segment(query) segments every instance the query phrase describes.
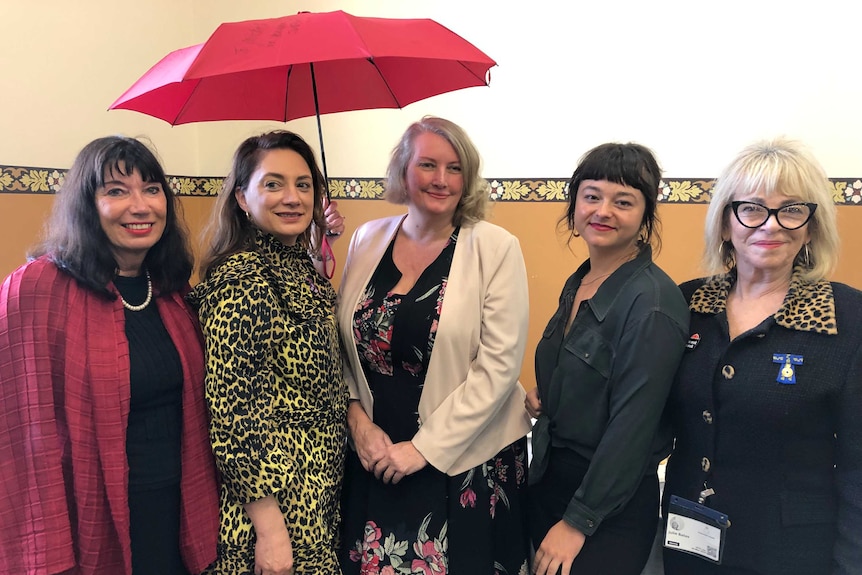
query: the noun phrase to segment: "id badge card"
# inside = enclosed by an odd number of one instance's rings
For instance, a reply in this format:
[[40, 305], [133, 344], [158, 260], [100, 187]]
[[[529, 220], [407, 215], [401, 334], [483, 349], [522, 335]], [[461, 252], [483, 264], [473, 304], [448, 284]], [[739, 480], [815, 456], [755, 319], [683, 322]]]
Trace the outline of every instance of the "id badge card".
[[721, 564], [725, 543], [726, 529], [731, 525], [727, 515], [702, 505], [671, 494], [668, 512], [667, 524], [663, 547], [691, 554], [716, 564]]

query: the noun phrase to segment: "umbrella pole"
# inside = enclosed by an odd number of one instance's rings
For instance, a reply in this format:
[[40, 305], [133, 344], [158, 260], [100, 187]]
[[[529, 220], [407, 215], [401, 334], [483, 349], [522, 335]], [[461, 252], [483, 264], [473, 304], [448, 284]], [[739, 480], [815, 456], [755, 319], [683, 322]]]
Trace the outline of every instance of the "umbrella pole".
[[310, 69], [312, 84], [315, 109], [320, 147], [322, 165], [324, 178], [326, 197], [328, 201], [330, 198], [330, 194], [328, 184], [328, 177], [324, 144], [322, 132], [321, 119], [319, 108], [318, 97], [313, 63], [309, 63]]
[[[310, 63], [310, 68], [312, 84], [320, 147], [325, 189], [325, 194], [327, 202], [331, 199], [330, 195], [328, 177], [322, 130], [315, 76], [313, 63]], [[328, 279], [332, 279], [335, 269], [335, 259], [329, 243], [329, 236], [338, 234], [332, 234], [327, 230], [323, 233], [321, 251], [323, 258], [324, 273]], [[329, 261], [332, 261], [332, 269], [327, 267]]]

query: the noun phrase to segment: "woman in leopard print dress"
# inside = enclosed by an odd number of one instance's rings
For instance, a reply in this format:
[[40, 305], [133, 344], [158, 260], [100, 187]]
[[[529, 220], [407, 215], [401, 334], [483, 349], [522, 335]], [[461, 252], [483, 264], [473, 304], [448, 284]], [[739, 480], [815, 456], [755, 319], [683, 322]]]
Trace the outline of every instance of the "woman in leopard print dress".
[[[316, 269], [309, 254], [321, 244], [322, 230], [328, 228], [323, 208], [324, 180], [308, 145], [297, 134], [277, 130], [241, 143], [213, 214], [215, 232], [202, 268], [203, 282], [195, 288], [191, 298], [197, 304], [206, 340], [207, 364], [206, 395], [211, 416], [210, 435], [223, 482], [221, 493], [221, 523], [217, 560], [208, 574], [339, 574], [335, 550], [339, 520], [338, 507], [344, 454], [347, 390], [343, 379], [334, 312], [335, 291]], [[336, 212], [334, 232], [344, 228]]]

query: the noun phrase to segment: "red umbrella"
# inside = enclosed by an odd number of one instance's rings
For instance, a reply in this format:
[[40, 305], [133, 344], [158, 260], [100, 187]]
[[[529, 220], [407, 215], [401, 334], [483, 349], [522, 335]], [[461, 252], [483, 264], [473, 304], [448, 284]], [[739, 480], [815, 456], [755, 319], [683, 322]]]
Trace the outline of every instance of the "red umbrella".
[[472, 44], [433, 20], [357, 17], [341, 11], [322, 13], [302, 13], [286, 17], [221, 24], [205, 43], [170, 52], [111, 105], [109, 109], [131, 109], [162, 119], [173, 125], [203, 121], [249, 119], [286, 121], [316, 114], [324, 173], [326, 165], [319, 114], [377, 108], [399, 108], [428, 97], [472, 86], [488, 85], [488, 70], [496, 63]]

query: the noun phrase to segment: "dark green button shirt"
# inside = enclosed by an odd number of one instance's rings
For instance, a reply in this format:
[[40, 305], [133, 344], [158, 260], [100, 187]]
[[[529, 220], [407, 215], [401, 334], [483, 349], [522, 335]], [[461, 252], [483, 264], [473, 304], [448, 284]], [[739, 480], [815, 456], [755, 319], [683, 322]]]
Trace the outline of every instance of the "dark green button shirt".
[[563, 519], [587, 535], [592, 535], [604, 519], [620, 511], [627, 503], [645, 475], [654, 472], [658, 463], [670, 453], [672, 440], [669, 427], [661, 415], [688, 337], [689, 311], [679, 288], [651, 259], [651, 250], [647, 245], [635, 259], [624, 264], [605, 280], [592, 298], [583, 303], [567, 333], [565, 329], [581, 280], [590, 269], [590, 261], [585, 262], [567, 281], [561, 295], [558, 310], [551, 319], [536, 350], [536, 378], [543, 411], [533, 430], [533, 459], [530, 470], [530, 483], [538, 482], [546, 469], [551, 446], [570, 449], [590, 461], [589, 468], [567, 509]]

